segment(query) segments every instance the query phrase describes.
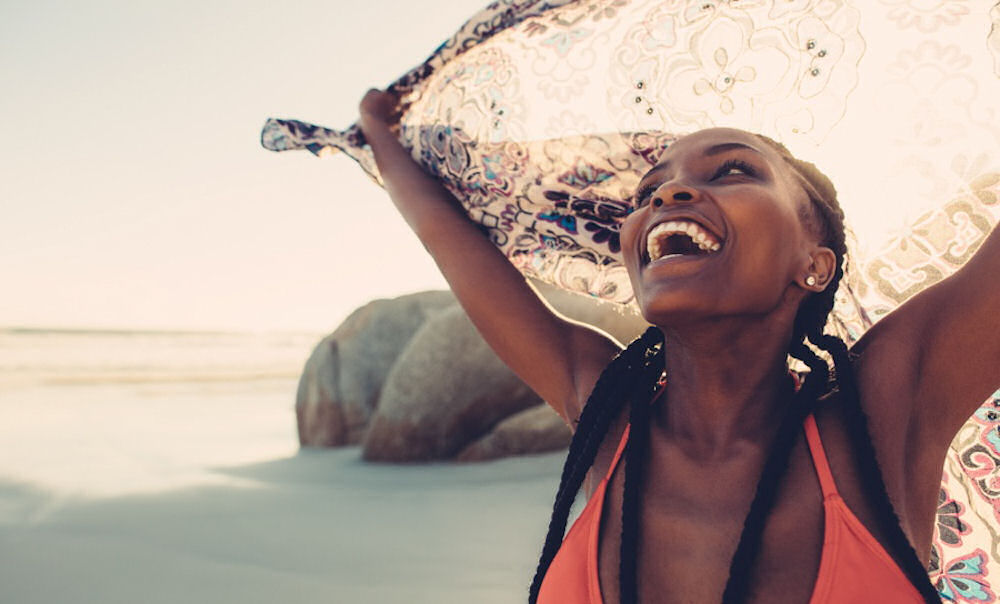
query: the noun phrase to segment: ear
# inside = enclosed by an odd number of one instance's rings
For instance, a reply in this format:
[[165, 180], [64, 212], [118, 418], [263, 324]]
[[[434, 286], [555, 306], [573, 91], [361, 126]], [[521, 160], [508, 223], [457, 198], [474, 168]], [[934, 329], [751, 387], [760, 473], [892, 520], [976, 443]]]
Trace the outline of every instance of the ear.
[[[825, 290], [833, 278], [836, 270], [836, 255], [831, 249], [818, 245], [810, 254], [810, 263], [805, 272], [796, 278], [797, 284], [805, 290], [813, 292], [821, 292]], [[809, 277], [813, 278], [814, 282], [810, 282]]]

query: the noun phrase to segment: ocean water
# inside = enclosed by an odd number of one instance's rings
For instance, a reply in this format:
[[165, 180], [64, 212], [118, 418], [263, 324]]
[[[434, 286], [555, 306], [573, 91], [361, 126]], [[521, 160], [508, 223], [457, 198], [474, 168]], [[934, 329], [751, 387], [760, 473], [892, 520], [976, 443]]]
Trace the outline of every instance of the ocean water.
[[0, 480], [40, 488], [55, 495], [102, 496], [151, 491], [222, 481], [213, 479], [212, 468], [256, 462], [294, 454], [297, 448], [294, 418], [294, 398], [298, 374], [320, 335], [297, 333], [228, 333], [83, 330], [0, 329], [0, 439], [5, 453], [0, 456]]
[[30, 385], [166, 382], [229, 382], [296, 377], [313, 346], [320, 338], [321, 334], [86, 330], [5, 328], [0, 330], [0, 393], [11, 387]]

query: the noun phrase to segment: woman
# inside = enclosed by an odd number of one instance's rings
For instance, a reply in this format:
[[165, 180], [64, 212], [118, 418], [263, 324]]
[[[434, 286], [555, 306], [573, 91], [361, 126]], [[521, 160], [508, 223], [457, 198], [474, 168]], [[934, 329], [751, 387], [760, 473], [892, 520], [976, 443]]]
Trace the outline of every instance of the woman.
[[[464, 214], [444, 188], [422, 172], [396, 140], [397, 100], [391, 94], [371, 90], [361, 102], [361, 125], [393, 201], [433, 257], [473, 322], [498, 355], [577, 431], [565, 467], [548, 536], [529, 599], [540, 602], [918, 602], [938, 599], [926, 575], [942, 463], [952, 435], [999, 383], [1000, 343], [987, 328], [1000, 295], [1000, 239], [995, 231], [962, 270], [906, 302], [867, 333], [849, 352], [839, 339], [821, 333], [843, 270], [844, 228], [833, 185], [810, 164], [794, 159], [778, 142], [740, 130], [712, 129], [690, 134], [672, 145], [641, 181], [621, 233], [623, 255], [642, 315], [655, 326], [625, 350], [605, 334], [562, 317], [550, 308]], [[587, 473], [588, 506], [563, 541], [568, 508]], [[789, 376], [786, 360], [790, 353], [812, 369], [800, 387]], [[829, 387], [827, 366], [804, 341], [828, 350], [835, 361], [835, 389]]]

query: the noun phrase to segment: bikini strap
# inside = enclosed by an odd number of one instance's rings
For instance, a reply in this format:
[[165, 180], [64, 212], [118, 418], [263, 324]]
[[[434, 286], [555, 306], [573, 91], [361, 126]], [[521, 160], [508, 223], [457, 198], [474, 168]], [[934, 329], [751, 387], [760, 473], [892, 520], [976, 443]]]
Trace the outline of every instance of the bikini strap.
[[630, 424], [627, 424], [624, 430], [617, 449], [612, 461], [604, 478], [605, 481], [609, 481], [623, 453], [628, 440], [628, 436], [630, 431]]
[[[623, 453], [628, 440], [631, 425], [627, 424], [624, 430], [615, 454], [607, 472], [604, 478], [605, 482], [609, 480], [617, 465]], [[662, 378], [658, 383], [658, 388], [656, 392], [649, 402], [651, 404], [657, 400], [664, 391], [666, 383]]]
[[813, 463], [817, 473], [824, 499], [834, 496], [839, 495], [819, 433], [814, 415], [810, 413], [805, 420], [804, 425], [806, 437]]

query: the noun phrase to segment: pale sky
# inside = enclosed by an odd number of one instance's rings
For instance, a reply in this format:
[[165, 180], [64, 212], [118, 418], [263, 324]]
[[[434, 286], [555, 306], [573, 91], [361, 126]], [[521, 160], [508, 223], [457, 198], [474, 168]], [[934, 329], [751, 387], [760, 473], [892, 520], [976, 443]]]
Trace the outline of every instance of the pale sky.
[[4, 143], [0, 149], [0, 326], [118, 327], [329, 331], [355, 307], [373, 298], [447, 287], [435, 266], [381, 191], [347, 157], [317, 158], [306, 152], [270, 153], [259, 146], [260, 127], [268, 116], [296, 118], [338, 128], [354, 122], [358, 99], [369, 86], [383, 86], [421, 60], [485, 3], [481, 0], [261, 1], [137, 2], [24, 0], [0, 3], [0, 111], [4, 116]]

